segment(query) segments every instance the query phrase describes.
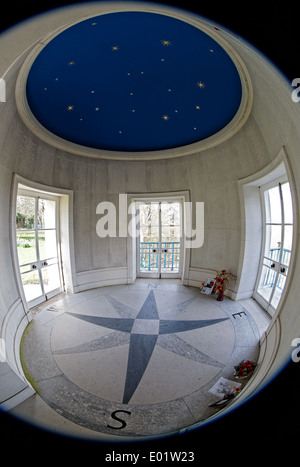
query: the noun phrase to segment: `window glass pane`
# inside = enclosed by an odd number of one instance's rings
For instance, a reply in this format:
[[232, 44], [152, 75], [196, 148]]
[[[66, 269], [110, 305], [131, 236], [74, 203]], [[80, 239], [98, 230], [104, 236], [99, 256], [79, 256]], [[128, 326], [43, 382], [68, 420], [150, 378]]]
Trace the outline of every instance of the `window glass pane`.
[[16, 215], [16, 229], [34, 229], [35, 207], [35, 198], [30, 197], [26, 196], [17, 196]]
[[40, 199], [38, 201], [38, 228], [41, 229], [55, 228], [56, 224], [56, 202], [52, 200]]
[[25, 297], [27, 302], [28, 302], [42, 295], [42, 291], [40, 283], [39, 274], [37, 270], [24, 274], [21, 275], [23, 286]]
[[40, 260], [41, 260], [58, 256], [57, 255], [57, 247], [56, 230], [40, 230], [39, 232], [38, 230], [39, 252]]
[[149, 231], [148, 227], [141, 226], [140, 229], [140, 241], [142, 242], [146, 242], [148, 238], [148, 229]]
[[281, 226], [279, 225], [266, 225], [266, 232], [265, 253], [264, 255], [276, 261], [280, 260], [279, 259], [281, 243]]
[[271, 302], [271, 305], [276, 309], [278, 305], [280, 299], [285, 285], [286, 277], [284, 274], [279, 274], [278, 277], [278, 279], [274, 292]]
[[163, 226], [161, 230], [161, 238], [162, 242], [180, 242], [180, 227], [178, 226], [175, 227], [171, 226]]
[[35, 232], [33, 231], [17, 230], [17, 247], [19, 263], [20, 266], [24, 264], [35, 262], [37, 260], [36, 251]]
[[48, 267], [42, 269], [42, 274], [43, 282], [45, 293], [48, 293], [60, 287], [60, 278], [59, 273], [58, 264], [55, 264]]
[[282, 222], [281, 211], [281, 204], [279, 186], [277, 186], [271, 189], [270, 189], [265, 192], [266, 214], [266, 222], [269, 223], [280, 223]]
[[158, 227], [153, 227], [150, 225], [147, 227], [141, 227], [140, 232], [140, 241], [145, 242], [158, 242], [159, 238], [159, 231]]
[[292, 201], [290, 187], [289, 183], [285, 183], [281, 186], [283, 199], [284, 213], [284, 222], [287, 223], [293, 223], [293, 216]]
[[269, 268], [264, 265], [263, 265], [261, 274], [260, 281], [257, 292], [267, 301], [269, 301], [273, 287], [275, 278], [276, 276], [276, 272], [272, 269]]
[[33, 265], [29, 264], [25, 266], [21, 266], [20, 268], [20, 272], [21, 274], [32, 271], [32, 266]]
[[283, 250], [282, 254], [282, 258], [281, 263], [286, 266], [289, 266], [290, 262], [291, 254], [291, 252], [287, 250]]
[[291, 254], [293, 235], [293, 226], [291, 225], [285, 225], [284, 230], [284, 234], [283, 253], [283, 257], [282, 261], [284, 264], [289, 265]]
[[141, 204], [139, 205], [140, 217], [140, 225], [155, 226], [157, 227], [159, 223], [159, 211], [158, 209], [159, 207], [158, 203], [150, 203], [146, 204]]
[[176, 226], [180, 225], [180, 203], [176, 202], [171, 203], [163, 202], [161, 205], [161, 221], [162, 225], [165, 225]]

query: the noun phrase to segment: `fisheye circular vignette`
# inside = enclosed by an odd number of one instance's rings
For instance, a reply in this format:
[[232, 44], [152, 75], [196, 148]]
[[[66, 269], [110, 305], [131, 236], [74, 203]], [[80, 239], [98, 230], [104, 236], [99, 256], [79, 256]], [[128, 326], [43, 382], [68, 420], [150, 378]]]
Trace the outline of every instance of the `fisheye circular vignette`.
[[[61, 243], [64, 257], [66, 288], [73, 293], [66, 298], [67, 309], [62, 300], [40, 306], [37, 314], [28, 305], [18, 264], [18, 250], [24, 239], [24, 230], [34, 230], [37, 241], [41, 241], [39, 230], [47, 233], [51, 228], [37, 218], [35, 228], [30, 228], [26, 216], [19, 239], [13, 240], [15, 271], [9, 279], [22, 298], [10, 309], [9, 332], [16, 337], [13, 346], [5, 337], [5, 361], [15, 383], [15, 392], [24, 396], [23, 404], [11, 406], [14, 396], [2, 406], [20, 415], [32, 390], [24, 374], [33, 376], [32, 385], [59, 418], [63, 416], [79, 427], [75, 436], [93, 435], [98, 432], [115, 438], [158, 437], [188, 429], [198, 423], [201, 396], [209, 394], [210, 402], [217, 400], [211, 390], [223, 375], [233, 382], [233, 367], [245, 359], [258, 360], [257, 368], [239, 395], [233, 398], [224, 409], [210, 408], [204, 424], [217, 419], [242, 404], [278, 374], [284, 363], [294, 337], [290, 321], [296, 289], [297, 253], [295, 246], [297, 226], [292, 217], [288, 220], [288, 201], [297, 216], [296, 167], [297, 132], [291, 136], [286, 122], [297, 122], [299, 111], [284, 80], [259, 53], [225, 30], [216, 33], [212, 24], [196, 15], [162, 6], [159, 14], [143, 10], [143, 4], [134, 4], [137, 10], [133, 16], [130, 5], [111, 11], [102, 4], [97, 12], [95, 4], [87, 18], [78, 12], [72, 16], [71, 26], [62, 27], [64, 13], [51, 34], [40, 48], [44, 51], [68, 30], [84, 24], [95, 30], [97, 19], [148, 18], [162, 19], [162, 24], [188, 25], [188, 30], [210, 30], [212, 41], [222, 45], [238, 67], [239, 124], [222, 139], [188, 146], [167, 142], [153, 146], [132, 146], [133, 137], [125, 146], [125, 157], [120, 155], [120, 147], [86, 152], [80, 148], [53, 140], [34, 123], [28, 123], [27, 97], [32, 109], [37, 81], [30, 82], [30, 71], [42, 55], [23, 53], [5, 75], [1, 90], [1, 105], [9, 103], [15, 87], [18, 111], [26, 124], [26, 130], [14, 107], [15, 129], [11, 124], [5, 144], [12, 143], [12, 138], [23, 139], [14, 156], [10, 149], [6, 154], [15, 158], [14, 197], [33, 197], [38, 213], [43, 199], [45, 209], [49, 209], [56, 196], [60, 198], [61, 216], [72, 240], [68, 245]], [[153, 192], [160, 198], [174, 194], [174, 187], [180, 197], [184, 190], [191, 190], [193, 200], [204, 202], [206, 233], [202, 247], [193, 251], [191, 263], [186, 253], [179, 283], [157, 282], [151, 277], [134, 282], [135, 272], [125, 263], [119, 240], [96, 239], [94, 211], [92, 230], [87, 213], [89, 203], [96, 205], [104, 199], [120, 193], [136, 193], [136, 200]], [[91, 115], [97, 119], [103, 106], [118, 117], [118, 97], [133, 119], [138, 112], [138, 102], [148, 103], [144, 93], [141, 101], [132, 101], [141, 88], [128, 85], [125, 101], [122, 86], [114, 82], [114, 101], [95, 102], [99, 90], [88, 81]], [[202, 283], [224, 266], [234, 268], [238, 280], [222, 302], [215, 303], [215, 296], [201, 294]], [[169, 124], [186, 98], [175, 93], [176, 80], [170, 83], [172, 74], [160, 75], [164, 94], [159, 97], [159, 104], [174, 105], [174, 95], [178, 100], [173, 115], [169, 109], [159, 109], [160, 137], [164, 138]], [[163, 426], [160, 433], [142, 425], [142, 410], [150, 410], [163, 409], [165, 414], [181, 414], [174, 426]], [[280, 239], [275, 246], [264, 239], [263, 230], [276, 224], [268, 209], [276, 206], [276, 199], [281, 201]], [[169, 163], [167, 172], [151, 164], [144, 171], [139, 164], [137, 177], [130, 176], [131, 162], [141, 155], [141, 149], [146, 152], [140, 159], [178, 159]], [[51, 344], [43, 360], [50, 375], [45, 375], [39, 363], [30, 358], [30, 346], [39, 346], [42, 335]], [[177, 41], [161, 32], [157, 47], [163, 53], [157, 65], [163, 66], [172, 55]], [[197, 119], [205, 101], [202, 92], [208, 90], [209, 80], [200, 76], [194, 84], [200, 100], [190, 103], [190, 111]], [[161, 366], [164, 361], [172, 365], [176, 376], [182, 372], [190, 383], [190, 393], [177, 381], [169, 381]], [[108, 58], [119, 60], [125, 42], [102, 39]], [[80, 101], [74, 102], [70, 96], [64, 101], [61, 93], [59, 99], [66, 118], [75, 119]], [[233, 339], [223, 343], [231, 360], [216, 354], [210, 343], [223, 338], [222, 325]], [[250, 241], [258, 221], [250, 216], [254, 205], [259, 219], [264, 211], [266, 223], [254, 243]], [[212, 196], [230, 202], [236, 216], [229, 217], [225, 205], [213, 216], [216, 205], [210, 201]], [[143, 69], [128, 69], [125, 82], [133, 85], [132, 76], [141, 81], [147, 70], [145, 61]], [[83, 55], [65, 61], [65, 74], [61, 78], [73, 79], [72, 73]], [[47, 288], [46, 267], [55, 266], [47, 261], [37, 266], [43, 287]], [[134, 34], [130, 43], [142, 63], [144, 49]], [[43, 96], [61, 80], [57, 73], [52, 82], [44, 83]], [[118, 128], [111, 142], [124, 135], [122, 109]], [[87, 180], [93, 180], [93, 198], [85, 199], [84, 188], [88, 186]], [[92, 408], [96, 400], [104, 419], [95, 421]], [[116, 255], [110, 266], [108, 256], [98, 254], [100, 240], [104, 250]], [[63, 212], [69, 212], [74, 203], [75, 230]], [[226, 239], [220, 240], [216, 231], [221, 226], [233, 241]], [[23, 367], [17, 355], [23, 330]], [[69, 399], [69, 407], [56, 393], [58, 386]], [[126, 250], [132, 262], [134, 245], [129, 239]], [[124, 162], [123, 166], [108, 165], [111, 156]], [[107, 368], [105, 357], [109, 353], [118, 357]], [[253, 297], [268, 313], [259, 316]], [[189, 408], [192, 419], [183, 412], [183, 401]], [[261, 186], [266, 205], [259, 205]], [[34, 163], [42, 156], [46, 169]], [[109, 285], [110, 289], [94, 289], [95, 285]], [[203, 397], [201, 410], [211, 405]], [[209, 257], [211, 269], [201, 267]], [[79, 117], [80, 124], [89, 117], [87, 113]], [[38, 329], [39, 340], [35, 341], [33, 328]], [[124, 61], [117, 72], [124, 75]], [[199, 191], [200, 179], [207, 193]], [[126, 55], [132, 67], [134, 63], [131, 55]], [[216, 52], [211, 44], [209, 58]], [[268, 75], [269, 90], [263, 85]], [[151, 385], [151, 399], [145, 389]], [[52, 342], [48, 333], [53, 324]], [[279, 89], [276, 102], [273, 89]], [[65, 127], [59, 138], [65, 139]], [[87, 379], [84, 373], [86, 369], [91, 372]], [[263, 255], [258, 254], [263, 241]], [[96, 363], [92, 356], [102, 356]], [[252, 91], [251, 78], [256, 74]], [[251, 273], [253, 261], [258, 265]], [[245, 217], [239, 216], [241, 206]], [[175, 392], [171, 397], [169, 384]], [[179, 158], [189, 155], [186, 162]], [[44, 109], [56, 99], [50, 99]], [[34, 244], [27, 238], [30, 249]], [[157, 58], [151, 51], [151, 60]]]

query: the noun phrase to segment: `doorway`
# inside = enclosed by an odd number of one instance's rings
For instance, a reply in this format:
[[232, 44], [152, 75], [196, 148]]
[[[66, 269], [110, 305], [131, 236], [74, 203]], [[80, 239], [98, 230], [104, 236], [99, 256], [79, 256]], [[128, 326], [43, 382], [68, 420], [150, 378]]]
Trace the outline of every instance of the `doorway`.
[[44, 193], [36, 191], [30, 191], [20, 188], [17, 193], [16, 202], [16, 239], [18, 262], [18, 266], [25, 298], [28, 308], [31, 308], [51, 298], [63, 290], [63, 285], [61, 263], [59, 229], [58, 222], [59, 202], [59, 198], [54, 195]]
[[137, 201], [136, 206], [139, 212], [139, 234], [137, 237], [137, 277], [160, 278], [179, 278], [182, 274], [183, 255], [182, 232], [182, 201], [179, 199], [167, 199]]

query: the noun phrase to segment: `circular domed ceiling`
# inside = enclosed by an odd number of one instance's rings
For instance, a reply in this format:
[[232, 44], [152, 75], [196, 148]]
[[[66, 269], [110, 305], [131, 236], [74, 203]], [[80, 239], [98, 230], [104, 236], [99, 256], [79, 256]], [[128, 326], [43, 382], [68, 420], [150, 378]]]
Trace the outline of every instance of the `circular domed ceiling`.
[[32, 113], [42, 126], [55, 135], [65, 140], [85, 147], [113, 151], [135, 152], [164, 150], [188, 145], [203, 140], [220, 131], [235, 117], [241, 104], [242, 88], [240, 75], [232, 59], [221, 45], [205, 32], [190, 24], [170, 16], [150, 12], [124, 11], [104, 14], [87, 19], [65, 29], [48, 42], [35, 59], [29, 71], [26, 86], [27, 102]]

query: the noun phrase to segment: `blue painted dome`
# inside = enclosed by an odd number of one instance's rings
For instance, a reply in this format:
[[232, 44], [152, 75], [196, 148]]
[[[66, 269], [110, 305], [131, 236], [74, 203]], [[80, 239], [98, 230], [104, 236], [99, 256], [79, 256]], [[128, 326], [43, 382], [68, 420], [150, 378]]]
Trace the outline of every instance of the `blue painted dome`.
[[234, 63], [222, 46], [206, 33], [190, 24], [169, 16], [154, 13], [128, 11], [105, 14], [84, 20], [66, 29], [51, 40], [38, 55], [32, 65], [27, 78], [26, 93], [28, 104], [34, 116], [47, 130], [66, 140], [86, 147], [106, 150], [134, 152], [161, 150], [184, 146], [206, 139], [224, 128], [235, 116], [240, 106], [242, 95], [242, 88], [239, 74]]

